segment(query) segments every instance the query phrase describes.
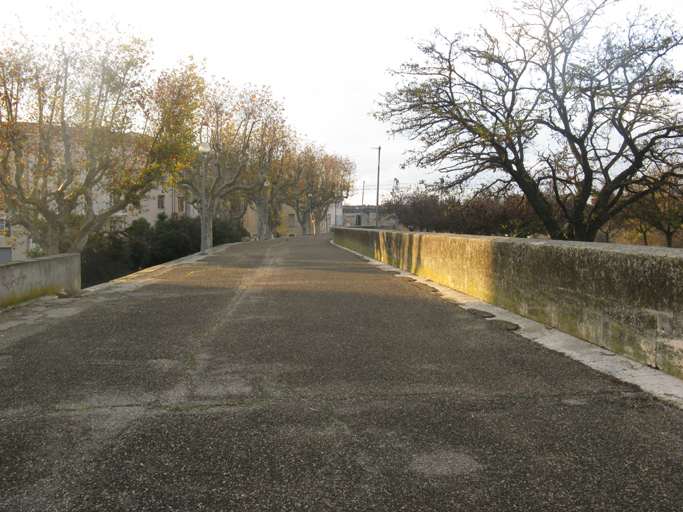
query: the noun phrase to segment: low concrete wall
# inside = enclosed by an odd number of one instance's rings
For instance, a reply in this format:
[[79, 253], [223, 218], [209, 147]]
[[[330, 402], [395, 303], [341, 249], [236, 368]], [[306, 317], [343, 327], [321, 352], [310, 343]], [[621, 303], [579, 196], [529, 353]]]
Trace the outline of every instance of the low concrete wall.
[[70, 293], [81, 289], [80, 254], [66, 254], [55, 256], [38, 258], [23, 261], [0, 264], [0, 306], [4, 307], [48, 294], [56, 294], [62, 291]]
[[529, 239], [395, 232], [334, 228], [335, 243], [530, 318], [677, 376], [683, 379], [683, 249]]

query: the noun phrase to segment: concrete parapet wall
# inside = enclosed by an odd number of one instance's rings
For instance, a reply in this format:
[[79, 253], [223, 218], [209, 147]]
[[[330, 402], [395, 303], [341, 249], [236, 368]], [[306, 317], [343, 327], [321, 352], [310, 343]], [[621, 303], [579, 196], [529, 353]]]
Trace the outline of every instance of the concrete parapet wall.
[[23, 261], [0, 264], [0, 306], [5, 307], [48, 294], [56, 294], [62, 291], [69, 293], [81, 290], [80, 254], [65, 254], [56, 256], [38, 258]]
[[530, 318], [677, 376], [683, 379], [683, 250], [625, 245], [457, 235], [413, 233], [335, 228], [335, 243]]

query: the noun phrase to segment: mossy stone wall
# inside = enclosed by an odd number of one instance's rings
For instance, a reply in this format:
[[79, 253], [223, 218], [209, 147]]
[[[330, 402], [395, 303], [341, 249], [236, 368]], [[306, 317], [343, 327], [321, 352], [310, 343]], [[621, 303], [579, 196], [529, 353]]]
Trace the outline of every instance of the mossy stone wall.
[[415, 233], [335, 228], [335, 242], [356, 251], [571, 334], [679, 377], [683, 379], [683, 250], [666, 248], [514, 238]]

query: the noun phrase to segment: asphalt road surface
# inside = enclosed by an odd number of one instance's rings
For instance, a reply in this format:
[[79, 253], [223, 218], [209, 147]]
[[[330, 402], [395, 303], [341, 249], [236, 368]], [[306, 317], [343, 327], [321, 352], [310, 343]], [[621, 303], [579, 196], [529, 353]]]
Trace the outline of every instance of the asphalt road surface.
[[0, 511], [11, 511], [380, 510], [384, 511], [515, 510], [683, 510], [683, 411], [466, 311], [426, 287], [392, 275], [333, 245], [323, 235], [233, 245], [204, 257], [169, 266], [71, 298], [39, 300], [0, 314]]

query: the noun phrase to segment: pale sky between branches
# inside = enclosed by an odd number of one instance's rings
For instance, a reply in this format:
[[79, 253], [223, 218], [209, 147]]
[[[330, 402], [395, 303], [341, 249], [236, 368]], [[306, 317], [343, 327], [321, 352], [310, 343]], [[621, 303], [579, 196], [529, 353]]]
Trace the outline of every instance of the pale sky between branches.
[[[490, 1], [452, 1], [422, 0], [418, 2], [376, 0], [332, 2], [304, 0], [266, 0], [171, 2], [144, 0], [121, 0], [110, 2], [75, 0], [20, 0], [3, 7], [3, 19], [11, 23], [12, 15], [18, 15], [27, 34], [41, 33], [54, 10], [80, 10], [88, 20], [109, 23], [116, 19], [142, 38], [153, 40], [154, 68], [169, 67], [191, 55], [197, 60], [206, 59], [208, 73], [231, 80], [236, 85], [247, 83], [270, 86], [275, 98], [282, 99], [288, 121], [297, 132], [325, 146], [327, 151], [350, 157], [357, 163], [356, 193], [345, 203], [360, 204], [363, 180], [365, 184], [365, 204], [375, 204], [377, 169], [377, 146], [382, 145], [380, 195], [388, 194], [396, 177], [402, 185], [435, 180], [440, 174], [414, 168], [400, 169], [410, 142], [403, 138], [387, 135], [389, 126], [375, 120], [369, 113], [375, 110], [382, 94], [394, 88], [397, 81], [387, 70], [397, 70], [404, 61], [422, 61], [416, 42], [430, 39], [436, 27], [448, 36], [458, 32], [472, 32], [481, 25], [498, 28], [488, 12]], [[672, 13], [679, 24], [683, 24], [683, 3], [678, 0], [643, 0], [652, 13]], [[499, 0], [493, 4], [512, 9], [513, 0]], [[624, 8], [632, 8], [638, 2], [627, 0]]]

